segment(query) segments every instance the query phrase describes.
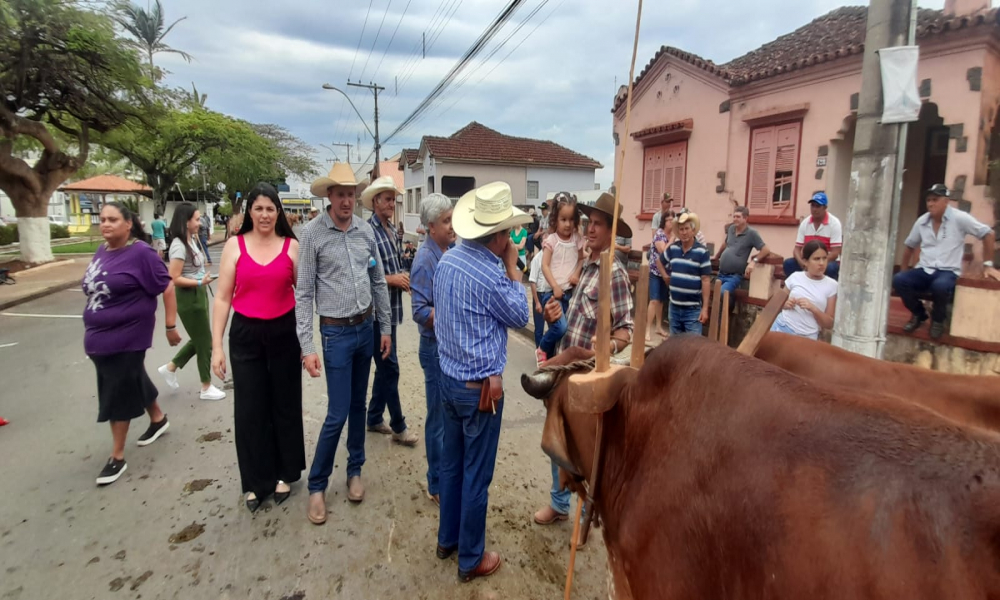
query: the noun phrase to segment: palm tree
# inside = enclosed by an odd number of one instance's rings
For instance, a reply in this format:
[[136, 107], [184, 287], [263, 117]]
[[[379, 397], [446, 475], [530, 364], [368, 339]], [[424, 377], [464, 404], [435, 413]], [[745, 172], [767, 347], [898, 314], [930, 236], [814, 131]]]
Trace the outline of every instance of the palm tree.
[[207, 94], [199, 93], [193, 81], [192, 83], [192, 91], [189, 95], [188, 99], [191, 104], [196, 107], [201, 108], [205, 108], [207, 99]]
[[122, 0], [116, 3], [113, 14], [115, 21], [129, 33], [134, 39], [129, 41], [132, 45], [146, 54], [149, 62], [151, 78], [155, 83], [158, 79], [152, 56], [157, 53], [173, 53], [181, 55], [186, 61], [190, 62], [192, 57], [185, 52], [172, 48], [164, 43], [164, 39], [176, 25], [187, 17], [182, 17], [166, 27], [164, 21], [164, 12], [160, 0], [155, 0], [155, 4], [150, 9], [146, 10], [126, 0]]

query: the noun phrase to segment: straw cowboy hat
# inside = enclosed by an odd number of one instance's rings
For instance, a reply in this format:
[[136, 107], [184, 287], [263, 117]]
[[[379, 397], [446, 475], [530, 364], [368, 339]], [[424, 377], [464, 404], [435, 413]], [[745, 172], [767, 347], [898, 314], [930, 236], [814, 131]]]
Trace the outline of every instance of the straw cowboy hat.
[[618, 205], [617, 215], [614, 214], [615, 202], [614, 195], [604, 191], [593, 205], [579, 205], [579, 208], [589, 219], [594, 211], [600, 212], [618, 221], [617, 230], [616, 235], [627, 238], [632, 238], [632, 231], [629, 225], [621, 219], [622, 207]]
[[361, 200], [365, 208], [373, 211], [373, 201], [374, 197], [382, 192], [393, 191], [397, 196], [405, 193], [396, 187], [395, 183], [391, 176], [384, 176], [376, 179], [366, 188], [361, 195]]
[[366, 184], [357, 182], [352, 168], [349, 163], [339, 162], [334, 164], [328, 174], [315, 180], [311, 185], [310, 190], [313, 196], [322, 197], [327, 197], [329, 188], [333, 186], [352, 186], [356, 188], [356, 194], [360, 194], [364, 188]]
[[510, 185], [502, 182], [493, 182], [468, 192], [459, 199], [453, 213], [453, 228], [457, 235], [463, 239], [477, 239], [520, 224], [524, 225], [532, 221], [532, 217], [514, 206]]
[[696, 235], [700, 230], [700, 220], [696, 213], [695, 213], [682, 209], [684, 211], [677, 214], [673, 223], [673, 229], [675, 237], [678, 233], [680, 224], [691, 223]]

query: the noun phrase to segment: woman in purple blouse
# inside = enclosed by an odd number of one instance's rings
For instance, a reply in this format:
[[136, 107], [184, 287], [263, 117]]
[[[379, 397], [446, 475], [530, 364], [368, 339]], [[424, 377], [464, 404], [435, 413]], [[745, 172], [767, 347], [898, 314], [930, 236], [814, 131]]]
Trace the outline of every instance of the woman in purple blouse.
[[99, 407], [98, 422], [110, 421], [113, 443], [111, 456], [96, 480], [98, 485], [107, 485], [116, 481], [125, 471], [124, 448], [130, 421], [146, 412], [150, 418], [150, 426], [137, 440], [139, 446], [149, 445], [164, 433], [170, 424], [156, 401], [158, 393], [144, 368], [145, 351], [151, 347], [158, 296], [163, 294], [167, 339], [172, 347], [181, 341], [176, 328], [176, 301], [172, 280], [162, 260], [147, 243], [139, 220], [122, 203], [110, 202], [104, 205], [100, 214], [101, 233], [105, 241], [98, 249], [89, 265], [82, 283], [88, 301], [83, 313], [85, 351], [96, 367]]

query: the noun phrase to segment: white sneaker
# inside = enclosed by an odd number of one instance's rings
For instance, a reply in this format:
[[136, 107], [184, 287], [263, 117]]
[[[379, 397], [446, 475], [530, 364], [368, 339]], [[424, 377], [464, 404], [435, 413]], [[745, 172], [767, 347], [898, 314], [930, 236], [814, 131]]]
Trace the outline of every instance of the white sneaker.
[[212, 400], [212, 401], [225, 399], [223, 398], [227, 397], [225, 392], [217, 388], [213, 385], [210, 385], [207, 389], [203, 390], [200, 394], [200, 399], [205, 400]]
[[177, 389], [179, 386], [176, 373], [172, 372], [168, 369], [168, 365], [164, 365], [160, 367], [159, 366], [158, 371], [163, 377], [168, 386], [173, 389]]

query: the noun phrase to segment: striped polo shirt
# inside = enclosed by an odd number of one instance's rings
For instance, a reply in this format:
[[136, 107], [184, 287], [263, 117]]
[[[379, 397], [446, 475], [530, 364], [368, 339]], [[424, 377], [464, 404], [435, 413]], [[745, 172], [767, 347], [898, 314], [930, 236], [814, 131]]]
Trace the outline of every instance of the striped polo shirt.
[[712, 276], [711, 257], [706, 247], [696, 241], [689, 251], [684, 252], [680, 240], [668, 246], [665, 253], [668, 264], [668, 269], [670, 276], [670, 300], [674, 305], [686, 307], [700, 307], [702, 303], [702, 276]]
[[797, 235], [796, 246], [800, 248], [811, 241], [818, 240], [825, 246], [828, 251], [841, 248], [843, 237], [841, 221], [828, 212], [819, 226], [814, 223], [811, 216], [807, 216], [800, 224]]

